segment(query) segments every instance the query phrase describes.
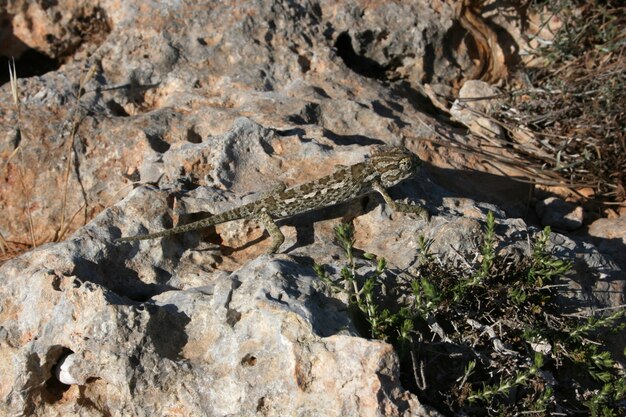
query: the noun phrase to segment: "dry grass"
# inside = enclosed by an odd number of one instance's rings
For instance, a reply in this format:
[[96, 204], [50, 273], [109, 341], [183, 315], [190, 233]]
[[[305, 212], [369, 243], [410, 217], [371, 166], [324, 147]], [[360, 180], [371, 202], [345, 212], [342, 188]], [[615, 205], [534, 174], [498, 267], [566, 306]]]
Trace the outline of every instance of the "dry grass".
[[626, 95], [626, 9], [621, 2], [611, 1], [597, 3], [568, 0], [552, 0], [533, 4], [535, 8], [546, 8], [561, 20], [562, 26], [551, 41], [532, 52], [544, 64], [539, 68], [525, 68], [526, 86], [520, 91], [512, 91], [508, 104], [509, 109], [495, 116], [504, 123], [521, 125], [530, 130], [537, 138], [536, 144], [549, 156], [549, 160], [532, 159], [533, 163], [541, 164], [543, 169], [552, 171], [568, 184], [587, 184], [594, 188], [596, 199], [605, 203], [623, 203], [626, 197], [626, 131], [625, 127]]
[[80, 111], [80, 100], [85, 91], [85, 86], [95, 74], [97, 68], [93, 64], [81, 80], [79, 85], [74, 107], [72, 111], [72, 121], [70, 133], [70, 139], [68, 143], [65, 174], [64, 175], [64, 184], [60, 224], [55, 232], [55, 241], [62, 240], [69, 228], [73, 220], [80, 211], [85, 209], [85, 219], [87, 219], [86, 204], [84, 204], [71, 216], [70, 221], [66, 224], [65, 214], [67, 205], [67, 199], [69, 180], [72, 166], [75, 138], [78, 127], [84, 114]]
[[[31, 209], [30, 190], [24, 179], [23, 166], [24, 168], [22, 149], [21, 106], [19, 91], [17, 81], [17, 74], [14, 60], [9, 63], [9, 70], [11, 91], [16, 114], [15, 138], [16, 147], [14, 151], [5, 163], [5, 167], [9, 164], [10, 160], [15, 156], [19, 159], [18, 168], [19, 177], [25, 199], [25, 209], [27, 213], [29, 234], [31, 247], [36, 247], [36, 242], [34, 234], [33, 219]], [[3, 255], [5, 251], [3, 248]], [[6, 243], [3, 238], [2, 240]]]
[[35, 236], [34, 220], [31, 210], [31, 196], [36, 190], [36, 175], [31, 183], [27, 183], [23, 169], [27, 165], [23, 158], [23, 150], [29, 139], [23, 134], [21, 109], [22, 105], [18, 86], [15, 62], [11, 61], [9, 65], [10, 84], [15, 113], [14, 140], [16, 145], [15, 149], [3, 164], [3, 170], [7, 169], [13, 158], [17, 158], [16, 166], [24, 200], [24, 209], [28, 223], [28, 238], [13, 240], [6, 240], [0, 233], [0, 265], [10, 259], [43, 243], [50, 241], [61, 241], [70, 230], [72, 222], [81, 211], [85, 211], [85, 219], [87, 207], [85, 203], [66, 220], [67, 197], [72, 166], [75, 137], [84, 112], [81, 108], [80, 101], [84, 92], [85, 86], [94, 75], [96, 67], [91, 67], [82, 79], [79, 85], [74, 106], [70, 114], [71, 120], [64, 175], [64, 186], [61, 192], [63, 196], [61, 204], [61, 218], [55, 230], [47, 236]]
[[[539, 185], [569, 189], [571, 196], [590, 206], [607, 208], [625, 205], [626, 195], [626, 99], [626, 8], [616, 1], [592, 3], [572, 0], [529, 1], [518, 6], [544, 18], [532, 40], [540, 46], [530, 52], [524, 61], [533, 65], [508, 68], [508, 76], [502, 68], [474, 77], [469, 73], [464, 80], [478, 79], [503, 85], [503, 93], [494, 96], [459, 99], [457, 103], [483, 120], [488, 120], [502, 129], [504, 135], [468, 131], [466, 137], [460, 141], [440, 130], [431, 129], [435, 138], [427, 141], [446, 147], [449, 152], [479, 155], [482, 161], [472, 168], [514, 177], [519, 180]], [[490, 62], [495, 59], [488, 46], [489, 33], [479, 33], [482, 26], [474, 25], [468, 33], [476, 43], [482, 43], [480, 62]], [[444, 97], [426, 89], [427, 94], [438, 108], [447, 112], [457, 97]], [[480, 113], [467, 104], [477, 100], [496, 101], [489, 114]], [[548, 29], [555, 20], [561, 21], [558, 31], [550, 33]], [[465, 0], [478, 10], [484, 2]]]

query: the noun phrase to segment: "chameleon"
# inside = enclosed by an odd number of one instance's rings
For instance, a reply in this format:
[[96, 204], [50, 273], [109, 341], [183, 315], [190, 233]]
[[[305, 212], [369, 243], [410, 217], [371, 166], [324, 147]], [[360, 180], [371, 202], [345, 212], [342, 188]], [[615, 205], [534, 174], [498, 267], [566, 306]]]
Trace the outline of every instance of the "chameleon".
[[416, 174], [422, 161], [414, 154], [404, 147], [398, 146], [378, 146], [368, 160], [348, 166], [338, 166], [332, 174], [289, 188], [282, 186], [264, 194], [257, 200], [201, 220], [158, 232], [144, 235], [121, 237], [116, 242], [127, 242], [165, 237], [240, 219], [254, 219], [260, 222], [270, 235], [272, 242], [268, 254], [276, 253], [285, 239], [275, 220], [349, 201], [368, 194], [377, 193], [381, 195], [386, 203], [393, 211], [415, 213], [428, 220], [429, 214], [422, 206], [396, 202], [389, 196], [387, 189]]

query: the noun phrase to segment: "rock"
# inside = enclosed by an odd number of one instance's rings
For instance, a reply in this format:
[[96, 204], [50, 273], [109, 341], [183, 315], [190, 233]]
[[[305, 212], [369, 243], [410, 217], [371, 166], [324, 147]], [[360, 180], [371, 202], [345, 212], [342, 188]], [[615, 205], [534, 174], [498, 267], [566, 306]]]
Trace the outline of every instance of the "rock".
[[[333, 229], [343, 216], [354, 217], [357, 248], [383, 256], [397, 268], [406, 268], [414, 262], [420, 234], [430, 241], [441, 262], [464, 262], [480, 248], [484, 218], [489, 210], [496, 214], [498, 231], [508, 250], [528, 253], [528, 226], [519, 219], [511, 219], [492, 205], [447, 197], [447, 192], [420, 175], [391, 190], [392, 196], [416, 203], [418, 194], [435, 215], [428, 224], [413, 214], [393, 213], [375, 196], [280, 222], [287, 237], [282, 255], [260, 256], [268, 242], [258, 241], [262, 234], [253, 221], [233, 221], [208, 232], [199, 231], [170, 238], [117, 245], [112, 242], [117, 236], [170, 227], [169, 196], [177, 194], [183, 216], [192, 216], [197, 209], [219, 212], [252, 198], [221, 190], [252, 188], [249, 177], [255, 177], [261, 187], [277, 172], [298, 168], [321, 173], [337, 165], [337, 158], [352, 163], [362, 148], [325, 151], [325, 147], [304, 142], [290, 144], [273, 132], [247, 119], [238, 119], [231, 131], [206, 142], [173, 146], [163, 154], [162, 190], [140, 186], [118, 205], [104, 211], [65, 242], [46, 245], [0, 266], [0, 353], [5, 359], [0, 377], [0, 414], [24, 414], [38, 416], [106, 413], [113, 416], [179, 413], [183, 415], [306, 415], [413, 416], [437, 415], [399, 384], [398, 359], [390, 345], [358, 336], [344, 302], [330, 295], [313, 273], [311, 259], [337, 270], [342, 268], [341, 250], [333, 242]], [[594, 307], [623, 305], [625, 282], [620, 270], [592, 249], [554, 233], [554, 249], [575, 262], [576, 274], [563, 278], [565, 303]], [[201, 173], [203, 186], [186, 191], [186, 179], [192, 172]], [[291, 151], [308, 147], [308, 159]], [[98, 406], [86, 411], [80, 409], [85, 402]], [[205, 242], [214, 241], [211, 251]]]
[[[90, 221], [99, 211], [124, 197], [136, 182], [158, 183], [159, 177], [151, 166], [172, 146], [192, 145], [227, 132], [237, 118], [246, 117], [275, 130], [287, 141], [297, 136], [342, 145], [394, 142], [398, 137], [420, 135], [439, 122], [415, 105], [413, 84], [435, 75], [441, 84], [459, 77], [457, 65], [435, 45], [441, 43], [454, 23], [453, 8], [434, 10], [428, 2], [378, 3], [298, 2], [281, 7], [257, 0], [247, 0], [202, 7], [174, 2], [155, 9], [148, 0], [129, 3], [106, 0], [93, 7], [69, 0], [44, 3], [22, 0], [7, 5], [6, 25], [13, 38], [0, 44], [0, 56], [16, 56], [18, 77], [30, 68], [28, 54], [35, 51], [64, 66], [39, 77], [20, 78], [22, 143], [20, 155], [9, 158], [15, 150], [14, 132], [18, 120], [8, 85], [0, 89], [0, 139], [0, 158], [9, 162], [0, 184], [0, 205], [11, 214], [11, 221], [0, 221], [0, 234], [9, 241], [30, 242], [30, 217], [37, 244], [66, 237], [68, 222], [70, 232]], [[91, 67], [95, 72], [85, 85], [79, 106], [75, 104], [78, 85]], [[79, 122], [73, 146], [69, 137], [75, 115]]]
[[[162, 154], [171, 147], [193, 145], [228, 132], [237, 118], [244, 117], [274, 131], [287, 142], [302, 138], [328, 146], [365, 145], [406, 142], [419, 152], [425, 144], [415, 139], [439, 130], [460, 143], [465, 143], [463, 132], [456, 132], [430, 113], [423, 84], [428, 83], [434, 92], [445, 93], [462, 77], [460, 68], [470, 68], [476, 64], [461, 45], [457, 53], [441, 46], [458, 28], [455, 8], [446, 4], [435, 6], [423, 0], [375, 3], [299, 2], [280, 7], [256, 0], [240, 0], [206, 8], [176, 2], [162, 6], [152, 13], [152, 2], [100, 1], [96, 7], [69, 0], [44, 3], [23, 0], [7, 3], [8, 42], [0, 42], [0, 56], [16, 56], [21, 108], [21, 147], [15, 156], [17, 115], [8, 85], [0, 89], [0, 139], [0, 158], [8, 162], [0, 186], [0, 205], [12, 220], [0, 221], [0, 234], [18, 248], [34, 239], [37, 244], [65, 239], [73, 231], [128, 194], [136, 182], [158, 185]], [[45, 67], [30, 61], [31, 54], [43, 54], [57, 69], [35, 77], [22, 77], [29, 69]], [[452, 159], [444, 146], [419, 155], [449, 167]], [[80, 103], [75, 102], [78, 86], [92, 68], [93, 76], [85, 81]], [[467, 157], [460, 164], [470, 168], [481, 166], [481, 160]], [[79, 121], [73, 143], [70, 139], [74, 119]], [[498, 191], [516, 204], [520, 199]], [[519, 184], [508, 184], [508, 190], [520, 190]], [[197, 179], [192, 173], [185, 180], [193, 183]], [[508, 172], [504, 166], [498, 166], [498, 172]], [[473, 181], [484, 189], [484, 181]]]
[[[98, 409], [80, 415], [95, 415], [105, 410], [108, 415], [170, 415], [176, 410], [186, 415], [255, 415], [258, 411], [267, 416], [302, 415], [385, 415], [394, 416], [433, 415], [398, 384], [398, 360], [390, 345], [358, 337], [347, 318], [345, 305], [325, 295], [311, 268], [287, 256], [261, 257], [230, 275], [207, 275], [204, 286], [182, 291], [165, 291], [145, 301], [135, 301], [110, 290], [105, 275], [101, 284], [87, 281], [75, 263], [59, 257], [70, 243], [61, 243], [36, 250], [26, 259], [20, 258], [5, 264], [1, 271], [4, 284], [0, 294], [1, 310], [3, 370], [1, 376], [2, 414], [70, 415], [78, 412], [84, 400], [99, 404]], [[103, 259], [112, 256], [105, 250], [96, 255]], [[109, 274], [123, 273], [121, 269], [108, 269]], [[85, 251], [94, 244], [82, 240]]]
[[618, 263], [622, 269], [626, 269], [626, 216], [622, 216], [612, 219], [599, 219], [590, 224], [588, 232], [600, 252], [608, 255]]
[[549, 197], [537, 203], [535, 208], [538, 216], [541, 218], [541, 223], [545, 226], [550, 226], [560, 230], [571, 231], [582, 227], [583, 223], [583, 211], [582, 207], [564, 201], [556, 197]]
[[450, 110], [451, 115], [458, 121], [464, 124], [474, 133], [480, 136], [489, 138], [502, 136], [504, 132], [500, 125], [495, 122], [488, 117], [491, 112], [501, 104], [502, 100], [497, 98], [501, 92], [495, 87], [483, 81], [477, 80], [467, 80], [459, 92], [459, 98], [455, 100]]
[[[19, 121], [8, 85], [0, 88], [0, 155], [5, 163], [0, 190], [2, 240], [49, 242], [0, 266], [0, 415], [58, 416], [247, 415], [280, 416], [437, 416], [399, 383], [398, 360], [390, 345], [358, 336], [344, 302], [331, 296], [312, 273], [313, 261], [341, 269], [342, 250], [333, 244], [335, 225], [353, 218], [358, 248], [377, 253], [399, 268], [411, 266], [422, 234], [442, 261], [462, 263], [480, 247], [486, 212], [495, 212], [505, 251], [527, 254], [529, 226], [492, 204], [478, 203], [470, 196], [453, 198], [450, 189], [439, 186], [428, 169], [390, 192], [395, 197], [426, 204], [435, 216], [429, 224], [409, 214], [393, 213], [376, 196], [284, 220], [279, 224], [286, 236], [281, 255], [261, 256], [269, 244], [257, 222], [242, 220], [166, 239], [115, 246], [114, 238], [161, 229], [232, 208], [283, 182], [294, 185], [331, 173], [336, 166], [360, 162], [375, 144], [405, 144], [417, 152], [424, 145], [414, 137], [441, 130], [460, 140], [464, 138], [426, 111], [420, 83], [428, 81], [432, 93], [447, 91], [471, 58], [453, 58], [440, 46], [456, 28], [454, 8], [416, 0], [405, 2], [264, 2], [252, 0], [212, 4], [210, 8], [179, 2], [166, 3], [102, 1], [95, 8], [73, 1], [13, 2], [7, 6], [10, 51], [26, 60], [18, 63], [18, 75], [23, 73], [28, 53], [38, 49], [59, 66], [46, 74], [18, 80], [22, 110]], [[624, 279], [621, 271], [591, 247], [554, 233], [553, 249], [575, 260], [576, 273], [563, 279], [569, 290], [564, 301], [597, 308], [624, 304]], [[92, 68], [92, 73], [77, 104], [77, 87]], [[79, 120], [72, 140], [73, 120]], [[447, 177], [458, 181], [458, 171]]]

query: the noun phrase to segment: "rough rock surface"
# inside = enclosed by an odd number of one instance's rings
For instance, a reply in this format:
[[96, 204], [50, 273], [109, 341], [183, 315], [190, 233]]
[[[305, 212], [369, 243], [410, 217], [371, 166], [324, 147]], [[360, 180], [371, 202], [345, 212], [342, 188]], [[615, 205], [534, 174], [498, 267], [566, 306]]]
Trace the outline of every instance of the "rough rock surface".
[[[166, 3], [101, 1], [96, 11], [72, 0], [51, 3], [17, 2], [7, 9], [13, 26], [13, 37], [57, 59], [67, 61], [62, 70], [18, 81], [22, 100], [21, 141], [16, 136], [17, 116], [7, 84], [0, 93], [0, 158], [7, 161], [21, 142], [21, 154], [13, 155], [0, 185], [0, 205], [15, 215], [11, 222], [0, 222], [0, 231], [7, 240], [24, 239], [29, 233], [29, 215], [37, 243], [51, 241], [64, 220], [72, 219], [74, 229], [128, 193], [130, 181], [157, 181], [145, 164], [153, 164], [170, 146], [194, 143], [229, 130], [237, 117], [246, 116], [286, 137], [325, 138], [337, 145], [382, 143], [404, 135], [420, 136], [439, 123], [423, 112], [424, 97], [415, 89], [423, 79], [446, 83], [460, 72], [434, 45], [441, 44], [453, 25], [453, 8], [433, 9], [427, 2], [415, 1], [407, 3], [333, 2], [314, 3], [246, 1], [189, 4], [185, 2]], [[100, 36], [85, 37], [79, 49], [76, 45], [78, 30], [72, 31], [68, 21], [102, 22]], [[78, 112], [75, 103], [77, 85], [94, 66], [94, 76], [86, 83]], [[66, 207], [62, 206], [67, 158], [72, 161]], [[69, 134], [75, 115], [80, 116], [72, 155]]]
[[[64, 243], [34, 252], [25, 273], [31, 278], [22, 292], [10, 293], [14, 303], [7, 304], [9, 295], [2, 291], [3, 312], [15, 316], [12, 326], [3, 318], [2, 357], [14, 359], [3, 363], [2, 381], [3, 415], [23, 414], [28, 415], [205, 415], [324, 416], [427, 415], [414, 397], [397, 383], [397, 359], [390, 345], [355, 337], [341, 304], [324, 296], [310, 269], [285, 256], [270, 259], [261, 257], [231, 275], [206, 275], [204, 286], [185, 291], [165, 291], [145, 302], [137, 302], [65, 270], [58, 257]], [[73, 363], [64, 370], [75, 383], [70, 387], [55, 380], [53, 367], [68, 352]], [[11, 269], [25, 265], [5, 265], [3, 276], [27, 277]], [[45, 256], [53, 269], [43, 270], [34, 265]], [[25, 310], [23, 300], [33, 307]]]
[[455, 101], [450, 109], [450, 113], [454, 118], [468, 127], [475, 134], [489, 138], [503, 136], [503, 129], [488, 117], [491, 113], [493, 109], [497, 107], [501, 101], [496, 99], [500, 93], [498, 89], [483, 81], [477, 80], [468, 80], [459, 91], [459, 98]]
[[592, 223], [589, 228], [589, 234], [592, 238], [594, 244], [598, 246], [598, 249], [612, 257], [618, 264], [622, 270], [626, 270], [626, 216], [622, 216], [612, 219], [599, 219]]
[[549, 197], [549, 198], [539, 201], [535, 207], [537, 214], [540, 217], [542, 225], [554, 227], [558, 230], [571, 231], [582, 227], [583, 223], [583, 207], [565, 201], [556, 197]]
[[[341, 251], [333, 243], [333, 228], [343, 219], [354, 219], [358, 248], [385, 256], [395, 268], [410, 266], [420, 234], [432, 240], [432, 249], [442, 261], [463, 262], [479, 248], [482, 224], [488, 210], [497, 214], [499, 234], [513, 252], [527, 252], [529, 227], [520, 218], [526, 206], [527, 187], [512, 181], [502, 184], [427, 165], [419, 176], [391, 190], [392, 196], [425, 203], [434, 216], [430, 224], [410, 215], [393, 213], [375, 196], [280, 222], [286, 239], [279, 256], [261, 256], [269, 244], [255, 221], [238, 221], [168, 239], [113, 245], [115, 237], [157, 230], [234, 207], [283, 182], [293, 185], [331, 172], [336, 165], [360, 162], [373, 144], [404, 144], [428, 161], [454, 164], [443, 146], [437, 155], [427, 154], [418, 138], [436, 131], [462, 141], [462, 132], [437, 119], [423, 89], [427, 82], [444, 92], [473, 62], [446, 49], [472, 39], [454, 23], [454, 9], [441, 2], [281, 2], [243, 1], [202, 3], [101, 0], [97, 8], [72, 0], [52, 2], [11, 2], [2, 15], [1, 54], [17, 55], [37, 49], [63, 65], [56, 71], [19, 81], [21, 112], [18, 120], [8, 85], [0, 87], [0, 157], [3, 162], [0, 192], [2, 238], [26, 244], [30, 232], [38, 244], [68, 236], [69, 231], [85, 225], [64, 242], [42, 246], [0, 266], [0, 415], [146, 416], [151, 415], [266, 416], [410, 416], [435, 414], [399, 384], [397, 359], [389, 345], [358, 336], [342, 301], [333, 298], [312, 274], [313, 261], [340, 268]], [[577, 262], [562, 297], [577, 306], [614, 306], [624, 303], [624, 274], [592, 247], [555, 234], [555, 250]], [[76, 87], [91, 67], [95, 70], [77, 104]], [[502, 199], [502, 204], [476, 203], [480, 190]], [[75, 139], [71, 140], [73, 120], [78, 120]]]
[[[111, 242], [120, 235], [169, 226], [168, 195], [179, 193], [181, 205], [192, 213], [200, 198], [215, 201], [203, 210], [219, 211], [242, 202], [234, 193], [220, 191], [219, 185], [236, 178], [207, 170], [204, 177], [216, 182], [213, 188], [201, 187], [188, 192], [139, 187], [118, 205], [106, 210], [66, 242], [46, 245], [6, 263], [0, 270], [0, 348], [3, 359], [0, 380], [3, 413], [37, 415], [127, 415], [392, 416], [435, 415], [399, 384], [397, 358], [389, 344], [361, 338], [355, 331], [344, 302], [331, 296], [312, 272], [313, 261], [341, 268], [340, 251], [332, 242], [333, 228], [342, 218], [355, 216], [357, 247], [386, 257], [394, 268], [407, 269], [415, 259], [420, 234], [433, 240], [431, 248], [442, 261], [461, 262], [479, 250], [485, 213], [492, 210], [498, 218], [498, 231], [510, 252], [528, 253], [528, 228], [521, 219], [510, 219], [495, 206], [447, 197], [444, 190], [421, 175], [391, 190], [396, 198], [424, 197], [435, 216], [427, 223], [416, 215], [393, 213], [375, 197], [304, 215], [282, 223], [287, 238], [284, 255], [260, 256], [268, 242], [259, 241], [260, 229], [248, 221], [235, 221], [215, 228], [220, 237], [200, 231], [172, 238], [117, 245]], [[233, 165], [262, 177], [272, 175], [271, 167], [281, 158], [270, 151], [283, 139], [247, 119], [239, 119], [231, 131], [204, 142], [173, 147], [163, 155], [162, 177], [172, 176], [175, 168], [202, 159], [208, 167]], [[578, 307], [623, 305], [625, 284], [619, 270], [590, 247], [555, 234], [555, 250], [576, 262], [576, 274], [564, 279], [563, 301]], [[309, 145], [310, 158], [332, 158], [321, 145]], [[170, 180], [172, 184], [186, 184], [181, 172]]]

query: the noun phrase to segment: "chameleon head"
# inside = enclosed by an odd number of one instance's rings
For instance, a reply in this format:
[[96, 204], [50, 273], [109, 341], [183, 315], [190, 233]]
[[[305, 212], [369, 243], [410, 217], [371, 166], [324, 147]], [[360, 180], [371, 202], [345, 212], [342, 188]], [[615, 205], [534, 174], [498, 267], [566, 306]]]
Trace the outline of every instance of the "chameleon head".
[[421, 164], [420, 159], [414, 154], [404, 147], [385, 147], [380, 148], [371, 155], [371, 163], [380, 176], [381, 184], [385, 187], [390, 187], [414, 175], [418, 170]]

